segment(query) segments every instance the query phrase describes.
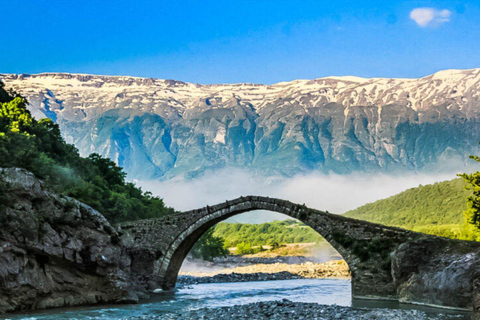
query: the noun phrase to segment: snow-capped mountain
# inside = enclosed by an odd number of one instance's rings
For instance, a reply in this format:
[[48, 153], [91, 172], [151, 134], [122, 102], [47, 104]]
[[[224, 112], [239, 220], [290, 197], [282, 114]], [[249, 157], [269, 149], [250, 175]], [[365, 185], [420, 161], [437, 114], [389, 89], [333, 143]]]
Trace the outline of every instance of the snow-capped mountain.
[[480, 69], [466, 70], [445, 70], [420, 79], [399, 79], [344, 77], [330, 77], [311, 80], [299, 80], [268, 85], [246, 84], [201, 85], [177, 81], [121, 76], [104, 76], [58, 73], [27, 75], [0, 74], [0, 78], [7, 86], [29, 99], [31, 112], [36, 118], [49, 117], [59, 124], [67, 142], [74, 143], [83, 155], [96, 152], [114, 159], [128, 172], [130, 177], [139, 179], [169, 177], [181, 174], [192, 176], [210, 168], [243, 167], [269, 174], [291, 175], [312, 170], [341, 173], [357, 171], [428, 170], [441, 170], [443, 166], [457, 159], [466, 162], [468, 155], [479, 152], [480, 128]]

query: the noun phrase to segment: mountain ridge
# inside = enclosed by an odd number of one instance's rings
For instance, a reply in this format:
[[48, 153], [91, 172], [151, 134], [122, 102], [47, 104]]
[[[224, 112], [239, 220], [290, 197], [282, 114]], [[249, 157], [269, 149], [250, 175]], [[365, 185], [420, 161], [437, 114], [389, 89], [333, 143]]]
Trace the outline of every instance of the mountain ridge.
[[291, 175], [317, 170], [324, 172], [347, 173], [357, 171], [371, 172], [395, 170], [437, 170], [454, 158], [464, 165], [468, 155], [479, 151], [477, 144], [480, 137], [480, 69], [446, 70], [418, 79], [403, 79], [344, 77], [331, 77], [277, 83], [272, 85], [252, 84], [220, 84], [202, 85], [179, 81], [125, 76], [104, 76], [62, 73], [46, 73], [34, 75], [0, 74], [0, 79], [6, 86], [25, 96], [30, 102], [30, 109], [35, 118], [48, 117], [59, 124], [67, 142], [75, 144], [83, 155], [96, 152], [113, 159], [127, 171], [130, 177], [139, 179], [166, 178], [182, 175], [193, 177], [210, 169], [229, 167], [249, 168], [267, 174]]
[[[480, 68], [464, 70], [456, 69], [443, 70], [421, 78], [364, 78], [353, 76], [333, 76], [311, 79], [301, 79], [276, 83], [270, 85], [250, 83], [218, 84], [201, 84], [169, 79], [163, 79], [127, 76], [112, 76], [69, 73], [56, 73], [52, 72], [35, 74], [0, 74], [0, 79], [15, 88], [18, 86], [18, 81], [33, 81], [37, 79], [50, 79], [50, 81], [33, 83], [45, 87], [59, 85], [52, 80], [77, 80], [83, 83], [90, 81], [96, 81], [89, 87], [100, 88], [109, 83], [114, 83], [124, 86], [142, 85], [149, 86], [155, 85], [161, 89], [160, 85], [170, 88], [188, 87], [190, 89], [204, 89], [203, 93], [199, 91], [181, 98], [209, 97], [209, 95], [222, 94], [222, 89], [226, 90], [225, 94], [235, 96], [229, 89], [241, 87], [236, 93], [240, 99], [256, 101], [255, 95], [264, 95], [263, 99], [280, 93], [289, 95], [289, 90], [306, 89], [299, 95], [307, 93], [311, 94], [315, 93], [319, 96], [327, 98], [323, 103], [341, 103], [347, 106], [368, 106], [380, 103], [384, 105], [393, 102], [398, 102], [398, 98], [409, 101], [413, 109], [422, 107], [418, 100], [425, 99], [414, 96], [419, 93], [414, 91], [412, 95], [404, 95], [396, 93], [383, 94], [378, 92], [376, 97], [375, 91], [390, 90], [394, 89], [398, 91], [402, 89], [402, 85], [407, 87], [403, 90], [413, 90], [416, 86], [408, 86], [412, 84], [424, 86], [430, 82], [437, 82], [436, 86], [442, 87], [464, 85], [464, 90], [477, 89], [480, 81]], [[450, 93], [449, 99], [455, 99], [462, 96], [457, 89], [453, 89]], [[242, 95], [242, 87], [244, 92], [264, 87], [264, 91]], [[362, 96], [346, 103], [345, 98], [356, 98], [351, 95], [359, 95]], [[173, 92], [163, 92], [168, 97], [173, 97]], [[370, 91], [369, 95], [361, 95], [362, 91]], [[72, 86], [72, 84], [60, 83], [60, 85]], [[220, 91], [208, 90], [217, 87]], [[178, 95], [185, 94], [185, 92], [177, 91]], [[266, 105], [260, 105], [257, 110]], [[447, 83], [441, 86], [440, 82]], [[328, 92], [331, 88], [334, 93]], [[473, 83], [478, 85], [473, 88]], [[355, 89], [361, 89], [360, 93]], [[446, 94], [445, 90], [440, 93]]]
[[279, 85], [299, 81], [311, 81], [324, 79], [347, 80], [360, 82], [361, 81], [384, 79], [393, 80], [417, 80], [431, 77], [437, 75], [470, 72], [480, 71], [480, 66], [479, 68], [457, 69], [459, 68], [442, 69], [424, 76], [418, 77], [365, 77], [353, 75], [331, 75], [314, 78], [301, 78], [290, 80], [276, 82], [268, 84], [266, 83], [248, 82], [202, 83], [178, 80], [169, 78], [163, 78], [139, 76], [123, 75], [114, 75], [90, 73], [68, 72], [60, 72], [50, 71], [35, 73], [0, 73], [0, 75], [6, 76], [29, 77], [45, 76], [60, 75], [86, 77], [113, 78], [152, 79], [150, 80], [170, 81], [193, 84], [194, 85], [204, 86], [239, 85], [245, 84], [250, 85], [270, 86]]

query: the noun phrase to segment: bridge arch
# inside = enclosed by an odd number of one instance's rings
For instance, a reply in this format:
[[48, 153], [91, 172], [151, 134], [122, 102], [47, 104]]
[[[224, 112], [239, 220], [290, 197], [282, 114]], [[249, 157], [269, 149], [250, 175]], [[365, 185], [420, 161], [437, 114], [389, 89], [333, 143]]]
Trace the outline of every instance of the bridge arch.
[[396, 299], [396, 289], [392, 275], [390, 255], [400, 244], [420, 237], [420, 234], [402, 229], [367, 222], [329, 213], [279, 199], [255, 196], [246, 196], [219, 204], [155, 219], [135, 221], [120, 224], [123, 242], [132, 249], [132, 268], [136, 269], [134, 273], [143, 273], [143, 277], [150, 279], [151, 285], [165, 289], [173, 288], [183, 261], [190, 250], [203, 233], [216, 224], [232, 216], [255, 210], [266, 210], [281, 213], [301, 221], [324, 237], [342, 256], [349, 266], [352, 276], [352, 295], [357, 298], [369, 298]]
[[325, 228], [309, 218], [308, 209], [303, 205], [288, 206], [275, 199], [263, 198], [258, 197], [256, 200], [249, 200], [246, 196], [235, 200], [228, 201], [221, 205], [203, 208], [207, 212], [203, 216], [185, 229], [178, 236], [171, 244], [165, 254], [160, 260], [159, 276], [164, 279], [162, 286], [165, 289], [174, 288], [178, 274], [184, 260], [194, 245], [205, 232], [218, 223], [238, 214], [258, 210], [265, 210], [284, 214], [292, 218], [297, 219], [313, 229], [328, 241], [340, 255], [344, 258], [348, 265], [356, 263], [351, 259], [355, 257], [349, 254], [347, 250], [333, 238], [327, 228]]

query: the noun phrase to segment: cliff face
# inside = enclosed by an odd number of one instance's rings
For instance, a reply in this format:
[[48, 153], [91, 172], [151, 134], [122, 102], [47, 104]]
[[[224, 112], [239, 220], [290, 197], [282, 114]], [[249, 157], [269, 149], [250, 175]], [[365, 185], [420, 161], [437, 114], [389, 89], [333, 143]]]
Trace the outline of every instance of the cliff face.
[[135, 283], [130, 278], [130, 258], [120, 243], [118, 234], [102, 215], [91, 208], [73, 199], [57, 195], [48, 191], [43, 184], [29, 172], [22, 169], [0, 169], [0, 313], [20, 310], [114, 302], [129, 302], [138, 300]]
[[447, 70], [419, 79], [367, 79], [352, 77], [333, 77], [310, 80], [300, 80], [269, 85], [242, 84], [200, 85], [170, 80], [67, 74], [14, 75], [0, 73], [0, 78], [6, 85], [24, 95], [30, 102], [30, 108], [36, 117], [49, 117], [59, 124], [66, 140], [76, 145], [83, 155], [96, 152], [113, 159], [133, 177], [144, 179], [181, 175], [194, 176], [210, 168], [233, 167], [247, 168], [268, 174], [291, 175], [312, 170], [327, 172], [347, 173], [355, 171], [438, 170], [440, 164], [450, 163], [454, 160], [466, 161], [468, 155], [479, 152], [478, 143], [480, 135], [480, 69], [467, 70]]
[[397, 288], [398, 298], [402, 302], [442, 306], [447, 307], [454, 307], [473, 308], [479, 317], [479, 290], [478, 283], [480, 279], [478, 268], [480, 261], [480, 248], [477, 242], [460, 241], [443, 238], [427, 238], [409, 242], [401, 245], [392, 254], [392, 275]]

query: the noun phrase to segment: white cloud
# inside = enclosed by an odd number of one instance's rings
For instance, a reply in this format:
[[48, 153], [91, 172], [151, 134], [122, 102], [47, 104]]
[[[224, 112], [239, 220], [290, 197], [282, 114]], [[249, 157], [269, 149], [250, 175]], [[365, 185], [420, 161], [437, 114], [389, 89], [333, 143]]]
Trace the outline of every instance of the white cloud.
[[413, 9], [410, 13], [410, 18], [417, 23], [420, 27], [437, 26], [449, 21], [451, 16], [451, 11], [446, 9], [440, 10], [432, 8], [425, 7]]

